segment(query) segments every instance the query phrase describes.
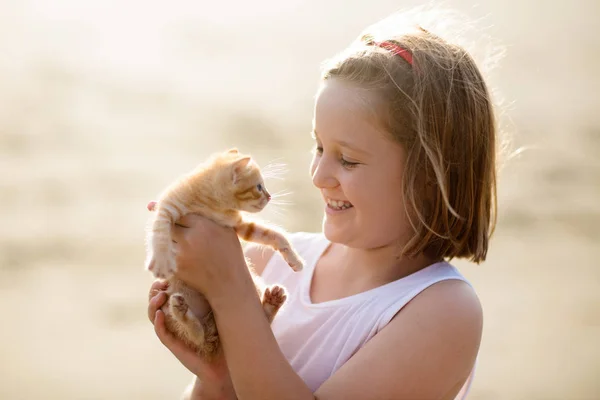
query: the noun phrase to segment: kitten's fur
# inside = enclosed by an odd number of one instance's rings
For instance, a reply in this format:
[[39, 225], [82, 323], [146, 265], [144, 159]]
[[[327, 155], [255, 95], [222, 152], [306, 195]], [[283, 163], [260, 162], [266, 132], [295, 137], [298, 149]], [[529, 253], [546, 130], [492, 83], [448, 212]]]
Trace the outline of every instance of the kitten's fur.
[[[146, 266], [156, 277], [167, 279], [169, 284], [167, 291], [169, 298], [163, 309], [165, 313], [167, 328], [174, 333], [200, 354], [208, 358], [216, 354], [219, 349], [219, 342], [215, 322], [209, 305], [204, 297], [173, 276], [177, 269], [172, 241], [171, 231], [173, 224], [186, 214], [193, 213], [202, 215], [222, 225], [235, 228], [238, 236], [245, 240], [270, 246], [279, 252], [295, 271], [302, 269], [302, 261], [283, 234], [269, 227], [244, 220], [242, 211], [255, 213], [263, 209], [270, 200], [270, 195], [264, 186], [264, 182], [259, 168], [250, 157], [239, 153], [235, 148], [226, 152], [217, 154], [191, 172], [181, 177], [164, 191], [154, 207], [155, 214], [151, 233], [149, 253]], [[258, 277], [252, 273], [267, 318], [270, 323], [286, 299], [285, 290], [277, 284], [263, 290]]]

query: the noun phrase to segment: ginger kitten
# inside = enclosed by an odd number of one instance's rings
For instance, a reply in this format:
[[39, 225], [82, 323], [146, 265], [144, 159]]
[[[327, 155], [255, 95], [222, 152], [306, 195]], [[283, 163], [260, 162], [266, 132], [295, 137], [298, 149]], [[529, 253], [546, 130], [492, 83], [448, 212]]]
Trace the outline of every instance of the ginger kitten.
[[[277, 231], [270, 227], [245, 220], [242, 212], [255, 213], [261, 211], [268, 203], [271, 197], [265, 187], [260, 169], [250, 156], [241, 154], [235, 148], [225, 152], [214, 155], [189, 173], [179, 178], [165, 190], [153, 208], [155, 212], [150, 235], [148, 257], [146, 261], [146, 268], [159, 278], [166, 279], [169, 284], [166, 292], [169, 298], [162, 309], [165, 314], [167, 328], [200, 354], [208, 358], [216, 354], [219, 349], [219, 342], [214, 317], [204, 296], [190, 288], [173, 275], [177, 271], [171, 232], [172, 226], [183, 216], [190, 213], [200, 214], [222, 225], [234, 228], [239, 236], [244, 240], [270, 246], [280, 253], [289, 265], [296, 271], [302, 270], [303, 263], [283, 233]], [[250, 269], [267, 317], [270, 323], [286, 299], [285, 290], [276, 284], [263, 290], [260, 280]]]

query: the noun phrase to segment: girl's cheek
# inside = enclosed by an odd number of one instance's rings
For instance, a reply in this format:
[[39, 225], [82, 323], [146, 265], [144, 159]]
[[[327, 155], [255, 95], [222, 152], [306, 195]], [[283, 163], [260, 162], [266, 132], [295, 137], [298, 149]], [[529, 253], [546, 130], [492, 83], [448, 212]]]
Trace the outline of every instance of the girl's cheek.
[[354, 204], [357, 203], [361, 204], [361, 199], [368, 195], [368, 188], [365, 186], [361, 186], [360, 183], [350, 177], [345, 173], [340, 179], [340, 184], [343, 190], [345, 196], [348, 200]]

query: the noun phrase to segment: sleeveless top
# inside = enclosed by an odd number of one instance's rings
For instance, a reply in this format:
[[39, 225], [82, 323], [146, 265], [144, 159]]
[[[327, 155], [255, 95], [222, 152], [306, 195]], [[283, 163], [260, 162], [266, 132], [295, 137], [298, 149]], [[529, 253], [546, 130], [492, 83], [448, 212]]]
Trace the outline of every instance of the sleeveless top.
[[[276, 251], [265, 267], [261, 277], [267, 285], [279, 284], [285, 287], [288, 292], [288, 299], [273, 321], [272, 328], [281, 350], [295, 371], [314, 392], [348, 360], [376, 334], [384, 328], [390, 321], [408, 302], [425, 289], [438, 282], [450, 279], [466, 280], [453, 266], [446, 262], [435, 263], [408, 276], [367, 291], [339, 299], [313, 304], [310, 299], [310, 287], [315, 265], [330, 243], [322, 234], [300, 232], [289, 234], [288, 238], [298, 253], [305, 261], [305, 268], [300, 272], [294, 272]], [[469, 388], [473, 373], [469, 378], [456, 399], [464, 399]]]

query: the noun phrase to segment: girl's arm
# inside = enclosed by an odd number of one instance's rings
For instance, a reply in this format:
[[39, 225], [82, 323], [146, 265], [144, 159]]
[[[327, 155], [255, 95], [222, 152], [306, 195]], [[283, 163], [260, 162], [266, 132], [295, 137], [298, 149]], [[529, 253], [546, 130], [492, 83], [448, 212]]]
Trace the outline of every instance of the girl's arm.
[[183, 342], [168, 331], [165, 325], [165, 315], [160, 309], [168, 299], [164, 292], [167, 283], [163, 281], [155, 281], [151, 288], [149, 296], [148, 315], [150, 320], [153, 324], [157, 335], [160, 340], [190, 372], [194, 373], [194, 383], [187, 388], [183, 398], [187, 400], [235, 400], [236, 396], [233, 387], [225, 359], [222, 354], [209, 362], [200, 356]]
[[467, 283], [457, 280], [448, 280], [433, 285], [417, 296], [401, 310], [391, 322], [359, 351], [317, 390], [316, 395], [321, 400], [398, 399], [454, 399], [468, 378], [473, 368], [480, 344], [483, 321], [481, 305], [474, 291]]
[[[199, 378], [195, 376], [193, 382], [189, 385], [184, 394], [183, 400], [233, 400], [237, 398], [234, 390], [214, 390], [215, 388], [205, 384], [203, 385]], [[250, 262], [256, 274], [261, 275], [265, 268], [273, 253], [272, 249], [262, 246], [251, 244], [245, 248], [244, 254]]]
[[211, 304], [214, 312], [216, 322], [236, 394], [240, 399], [257, 400], [279, 399], [313, 400], [314, 396], [302, 379], [298, 376], [282, 353], [266, 318], [249, 273], [240, 273], [236, 282], [231, 282], [231, 295], [213, 297]]
[[[250, 301], [252, 296], [250, 292], [218, 299], [213, 305], [233, 384], [239, 398], [252, 400], [283, 399], [309, 400], [317, 398], [322, 400], [409, 399], [454, 399], [471, 372], [478, 351], [482, 326], [482, 315], [479, 302], [470, 286], [460, 281], [445, 281], [431, 287], [418, 296], [379, 333], [313, 394], [298, 375], [293, 370], [281, 352], [266, 320], [257, 298]], [[240, 282], [236, 288], [247, 287], [251, 289], [251, 285]]]
[[[154, 282], [150, 289], [148, 311], [150, 320], [155, 326], [156, 333], [161, 341], [178, 359], [182, 364], [195, 374], [193, 382], [186, 389], [182, 399], [189, 400], [234, 400], [236, 397], [224, 358], [220, 357], [212, 363], [206, 363], [182, 342], [169, 333], [165, 326], [162, 312], [156, 313], [168, 298], [163, 292], [166, 288], [166, 282], [158, 280]], [[255, 272], [261, 275], [273, 253], [271, 249], [253, 245], [249, 245], [245, 250], [245, 255], [254, 267]]]
[[480, 304], [471, 287], [462, 281], [445, 281], [431, 286], [413, 300], [384, 328], [313, 394], [303, 381], [295, 372], [282, 354], [265, 317], [249, 271], [246, 265], [239, 241], [232, 230], [223, 228], [201, 217], [190, 217], [186, 223], [189, 229], [176, 229], [174, 235], [179, 247], [177, 276], [207, 296], [214, 312], [234, 388], [238, 398], [246, 400], [294, 399], [311, 400], [316, 397], [320, 400], [453, 398], [467, 378], [473, 366], [480, 342], [482, 326], [482, 314]]
[[182, 396], [182, 400], [238, 400], [232, 388], [231, 390], [215, 391], [214, 388], [209, 385], [203, 384], [198, 377], [194, 377], [193, 381], [186, 389]]

